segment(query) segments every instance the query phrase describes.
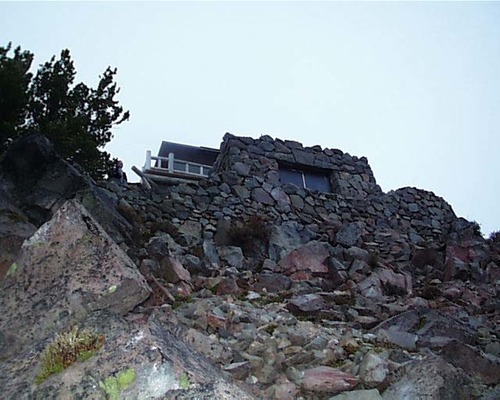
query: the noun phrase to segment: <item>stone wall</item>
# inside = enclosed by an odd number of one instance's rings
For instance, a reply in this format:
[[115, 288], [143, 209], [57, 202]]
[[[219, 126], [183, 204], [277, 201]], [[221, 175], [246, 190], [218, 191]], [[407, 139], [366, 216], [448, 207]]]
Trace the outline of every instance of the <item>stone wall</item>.
[[[134, 184], [123, 187], [107, 183], [106, 188], [137, 212], [144, 224], [151, 225], [167, 221], [181, 233], [197, 240], [211, 242], [221, 221], [231, 222], [255, 215], [264, 218], [274, 227], [293, 226], [293, 231], [302, 234], [304, 244], [309, 240], [327, 241], [336, 246], [348, 247], [363, 243], [364, 248], [381, 253], [398, 261], [410, 260], [412, 249], [416, 246], [426, 246], [430, 243], [437, 247], [443, 244], [453, 222], [457, 219], [451, 207], [446, 201], [430, 192], [414, 188], [404, 188], [384, 194], [378, 186], [366, 158], [353, 157], [336, 150], [322, 149], [318, 146], [305, 148], [297, 142], [274, 140], [267, 136], [257, 139], [236, 137], [228, 134], [224, 138], [221, 148], [221, 154], [210, 177], [196, 182], [165, 186], [163, 194], [146, 192]], [[290, 184], [282, 184], [279, 179], [278, 161], [283, 159], [331, 170], [338, 183], [338, 191], [334, 193], [313, 192]], [[270, 246], [268, 256], [277, 262], [279, 257]], [[284, 229], [274, 229], [276, 235]], [[281, 239], [274, 237], [271, 242]]]
[[357, 158], [337, 149], [323, 149], [319, 146], [305, 147], [298, 142], [286, 140], [274, 139], [269, 136], [263, 136], [257, 140], [247, 137], [238, 137], [226, 133], [221, 146], [221, 153], [215, 166], [214, 170], [220, 174], [222, 180], [226, 181], [232, 185], [255, 186], [255, 181], [263, 180], [262, 184], [266, 187], [273, 186], [281, 186], [279, 171], [280, 164], [329, 172], [332, 191], [347, 197], [364, 198], [371, 194], [380, 194], [381, 190], [376, 182], [366, 157]]

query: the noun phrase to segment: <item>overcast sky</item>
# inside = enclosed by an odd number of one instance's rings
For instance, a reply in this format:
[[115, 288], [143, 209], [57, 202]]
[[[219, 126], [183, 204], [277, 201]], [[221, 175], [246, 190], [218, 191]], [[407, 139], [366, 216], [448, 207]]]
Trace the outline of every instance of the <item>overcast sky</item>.
[[257, 138], [263, 134], [299, 141], [308, 146], [337, 148], [352, 155], [367, 157], [377, 181], [385, 192], [409, 185], [432, 191], [448, 201], [458, 215], [479, 222], [484, 234], [500, 228], [500, 3], [454, 3], [252, 2], [200, 2], [16, 3], [0, 2], [0, 46], [11, 42], [35, 53], [35, 67], [66, 48], [70, 49], [78, 73], [77, 80], [94, 86], [108, 65], [118, 68], [119, 100], [131, 113], [131, 120], [115, 129], [115, 138], [105, 149], [124, 161], [130, 180], [139, 179], [129, 168], [144, 165], [146, 149], [157, 153], [162, 140], [218, 148], [225, 132]]

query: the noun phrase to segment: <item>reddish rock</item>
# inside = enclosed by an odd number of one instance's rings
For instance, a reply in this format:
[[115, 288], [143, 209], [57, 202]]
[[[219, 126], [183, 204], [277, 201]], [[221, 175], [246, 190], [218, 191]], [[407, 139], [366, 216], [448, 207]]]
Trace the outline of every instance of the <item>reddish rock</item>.
[[216, 294], [220, 296], [221, 295], [234, 294], [238, 295], [242, 293], [243, 291], [238, 285], [236, 279], [232, 277], [222, 277], [220, 281], [216, 286]]
[[163, 270], [163, 274], [166, 281], [174, 283], [180, 281], [187, 282], [191, 282], [191, 276], [188, 270], [183, 267], [182, 263], [178, 260], [174, 258], [169, 257], [164, 260], [163, 266], [162, 264]]
[[301, 385], [303, 388], [310, 391], [335, 394], [352, 389], [358, 384], [359, 380], [356, 376], [342, 371], [341, 370], [325, 366], [321, 366], [306, 370], [304, 373]]
[[316, 242], [311, 242], [294, 250], [279, 261], [276, 272], [282, 273], [289, 276], [295, 280], [310, 280], [314, 277], [321, 276], [328, 276], [329, 270], [326, 264], [326, 261], [329, 256], [328, 246], [324, 243]]
[[216, 329], [223, 329], [227, 330], [229, 326], [229, 322], [227, 318], [216, 315], [210, 312], [207, 316], [207, 324], [213, 328]]
[[412, 283], [410, 274], [397, 273], [388, 268], [379, 268], [372, 274], [358, 284], [358, 289], [363, 296], [371, 298], [381, 298], [385, 295], [391, 296], [392, 295], [408, 295], [412, 293]]
[[397, 273], [392, 270], [387, 268], [377, 270], [376, 274], [380, 280], [383, 288], [384, 294], [389, 295], [411, 295], [412, 291], [412, 282], [410, 274], [401, 273]]

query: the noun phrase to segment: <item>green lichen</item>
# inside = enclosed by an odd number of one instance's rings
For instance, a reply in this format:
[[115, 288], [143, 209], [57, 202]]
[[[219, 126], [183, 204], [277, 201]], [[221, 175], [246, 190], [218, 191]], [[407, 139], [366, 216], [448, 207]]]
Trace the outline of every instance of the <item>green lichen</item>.
[[104, 382], [100, 382], [100, 387], [106, 392], [108, 400], [118, 400], [121, 392], [129, 386], [135, 381], [136, 377], [136, 371], [132, 368], [130, 368], [120, 372], [115, 376], [108, 377]]
[[187, 374], [182, 374], [179, 379], [179, 384], [181, 388], [186, 390], [187, 389], [189, 388], [190, 384], [189, 378]]
[[117, 286], [115, 285], [113, 285], [109, 287], [108, 291], [109, 293], [113, 293], [117, 290]]
[[104, 336], [88, 331], [80, 331], [75, 327], [69, 331], [59, 334], [52, 343], [47, 346], [41, 355], [41, 368], [39, 373], [35, 379], [35, 384], [40, 384], [50, 376], [56, 373], [62, 372], [63, 370], [77, 361], [83, 361], [88, 359], [94, 355], [96, 351], [100, 349], [104, 343]]
[[423, 317], [420, 317], [418, 322], [417, 325], [417, 329], [420, 330], [426, 325], [426, 320], [425, 316], [421, 316]]
[[10, 267], [7, 273], [7, 275], [8, 277], [14, 275], [17, 270], [18, 267], [16, 263], [13, 263]]

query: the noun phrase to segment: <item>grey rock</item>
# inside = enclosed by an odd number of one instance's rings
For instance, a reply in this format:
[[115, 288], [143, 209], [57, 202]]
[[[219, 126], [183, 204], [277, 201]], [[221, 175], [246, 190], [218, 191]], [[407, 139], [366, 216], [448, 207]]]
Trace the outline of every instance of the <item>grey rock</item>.
[[281, 274], [262, 273], [258, 275], [257, 280], [253, 286], [256, 291], [265, 291], [268, 293], [277, 293], [283, 291], [289, 290], [292, 286], [292, 282], [290, 278]]
[[218, 249], [218, 253], [221, 260], [225, 261], [228, 265], [237, 269], [241, 269], [243, 265], [243, 260], [244, 258], [242, 250], [240, 247], [230, 246], [220, 246]]
[[399, 330], [395, 327], [394, 329], [384, 330], [386, 329], [379, 329], [377, 334], [378, 340], [384, 343], [389, 343], [400, 347], [409, 350], [415, 350], [417, 344], [418, 336], [404, 331]]
[[201, 239], [202, 228], [200, 223], [195, 221], [192, 221], [188, 220], [183, 223], [178, 229], [179, 233], [196, 238], [197, 239]]
[[361, 238], [362, 230], [358, 223], [353, 222], [342, 226], [341, 230], [337, 233], [336, 238], [337, 242], [342, 245], [347, 247], [351, 247], [356, 245]]
[[274, 199], [263, 189], [259, 187], [255, 188], [252, 192], [252, 198], [256, 201], [265, 204], [270, 205], [274, 205]]
[[454, 340], [448, 343], [443, 349], [441, 354], [444, 359], [456, 367], [460, 368], [470, 375], [478, 376], [482, 381], [488, 385], [500, 383], [500, 359], [490, 354], [482, 353], [471, 346]]
[[365, 386], [370, 388], [376, 387], [385, 382], [389, 373], [389, 370], [387, 358], [387, 354], [374, 353], [374, 351], [370, 351], [366, 353], [361, 362], [359, 368], [359, 375], [361, 380], [365, 385]]
[[329, 398], [328, 400], [382, 400], [379, 391], [376, 389], [371, 389], [369, 390], [356, 390], [342, 393], [335, 396]]
[[382, 399], [387, 400], [410, 400], [427, 398], [432, 399], [452, 400], [461, 399], [469, 399], [475, 397], [475, 390], [470, 379], [453, 366], [436, 357], [432, 357], [422, 361], [417, 361], [407, 364], [399, 374], [399, 379], [388, 387], [382, 394]]
[[151, 290], [137, 268], [121, 248], [117, 246], [86, 210], [77, 201], [69, 201], [25, 243], [16, 262], [17, 266], [16, 272], [2, 282], [2, 301], [0, 307], [0, 331], [7, 335], [9, 344], [3, 357], [21, 352], [34, 342], [44, 340], [56, 329], [61, 330], [79, 322], [90, 313], [96, 310], [106, 309], [119, 314], [125, 314], [148, 297]]

